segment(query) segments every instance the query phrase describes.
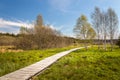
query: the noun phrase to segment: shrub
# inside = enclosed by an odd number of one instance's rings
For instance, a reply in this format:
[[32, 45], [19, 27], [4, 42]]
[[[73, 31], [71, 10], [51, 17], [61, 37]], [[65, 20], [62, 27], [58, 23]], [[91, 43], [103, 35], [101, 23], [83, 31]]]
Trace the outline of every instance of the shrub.
[[119, 46], [120, 49], [120, 36], [116, 44], [118, 46]]

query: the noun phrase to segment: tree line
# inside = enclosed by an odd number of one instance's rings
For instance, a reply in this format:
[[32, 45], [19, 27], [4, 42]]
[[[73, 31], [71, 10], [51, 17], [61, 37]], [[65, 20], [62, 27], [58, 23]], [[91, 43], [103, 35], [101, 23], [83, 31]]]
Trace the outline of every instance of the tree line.
[[[101, 46], [100, 42], [101, 40], [104, 42], [102, 42], [104, 46], [104, 48], [103, 46], [104, 50], [108, 50], [107, 49], [106, 45], [107, 46], [106, 40], [110, 39], [108, 40], [110, 40], [111, 50], [112, 51], [114, 46], [113, 39], [115, 39], [117, 35], [119, 20], [118, 22], [118, 17], [115, 11], [111, 8], [110, 8], [105, 12], [106, 11], [101, 11], [100, 8], [96, 7], [95, 6], [94, 12], [91, 14], [92, 24], [89, 23], [86, 16], [85, 15], [81, 15], [78, 19], [76, 25], [74, 29], [75, 34], [76, 32], [76, 37], [79, 37], [81, 39], [85, 39], [83, 40], [90, 39], [94, 39], [96, 36], [98, 43], [98, 49], [100, 49], [100, 44]], [[86, 48], [86, 44], [85, 42], [85, 46]]]
[[28, 28], [24, 27], [24, 26], [20, 28], [20, 30], [19, 34], [16, 35], [7, 33], [5, 34], [1, 33], [0, 38], [0, 45], [12, 45], [16, 47], [16, 49], [22, 49], [26, 50], [31, 49], [41, 49], [54, 48], [58, 48], [68, 46], [74, 44], [75, 40], [74, 38], [66, 37], [61, 34], [60, 31], [58, 31], [54, 29], [51, 28], [50, 25], [44, 25], [42, 16], [40, 15], [38, 15], [35, 23], [33, 28]]
[[58, 31], [54, 29], [51, 28], [50, 25], [44, 25], [42, 16], [40, 15], [38, 15], [36, 21], [36, 22], [33, 28], [28, 29], [24, 27], [21, 27], [20, 32], [21, 35], [18, 40], [17, 38], [18, 41], [15, 42], [17, 42], [16, 45], [18, 48], [27, 49], [39, 49], [54, 48], [58, 48], [68, 46], [73, 44], [75, 39], [73, 38], [63, 36], [60, 32], [61, 31]]
[[[83, 14], [78, 18], [75, 26], [73, 31], [76, 35], [76, 39], [74, 38], [66, 37], [61, 34], [60, 31], [58, 31], [54, 29], [51, 28], [50, 25], [45, 25], [43, 19], [41, 15], [38, 15], [33, 28], [27, 28], [24, 26], [20, 28], [20, 30], [19, 34], [15, 35], [15, 34], [4, 33], [0, 33], [0, 45], [13, 45], [18, 49], [38, 49], [55, 48], [64, 47], [70, 45], [72, 45], [78, 43], [83, 43], [87, 51], [87, 47], [90, 42], [91, 43], [95, 44], [97, 38], [97, 41], [98, 49], [102, 49], [101, 45], [103, 44], [103, 49], [106, 50], [107, 50], [107, 43], [108, 39], [110, 42], [109, 42], [111, 46], [111, 50], [112, 52], [115, 43], [114, 43], [113, 39], [116, 38], [117, 35], [118, 25], [119, 24], [118, 17], [115, 11], [111, 8], [107, 9], [107, 11], [101, 11], [100, 8], [96, 7], [95, 6], [94, 12], [91, 14], [92, 24], [88, 21], [87, 17]], [[119, 45], [119, 42], [117, 42], [117, 45]], [[120, 41], [119, 39], [118, 41]]]

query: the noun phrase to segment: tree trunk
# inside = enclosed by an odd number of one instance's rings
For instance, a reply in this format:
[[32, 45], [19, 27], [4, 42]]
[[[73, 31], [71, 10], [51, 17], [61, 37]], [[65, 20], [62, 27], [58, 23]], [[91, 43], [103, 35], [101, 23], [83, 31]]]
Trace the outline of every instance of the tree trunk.
[[106, 51], [107, 50], [106, 47], [106, 34], [104, 37], [104, 50]]
[[113, 39], [111, 37], [110, 43], [111, 47], [111, 52], [113, 49]]
[[100, 50], [100, 38], [98, 34], [98, 50]]

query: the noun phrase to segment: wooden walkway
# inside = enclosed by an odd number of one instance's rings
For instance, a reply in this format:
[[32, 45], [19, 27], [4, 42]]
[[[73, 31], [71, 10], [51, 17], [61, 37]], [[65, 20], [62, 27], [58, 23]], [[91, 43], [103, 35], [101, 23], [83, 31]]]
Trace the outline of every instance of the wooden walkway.
[[36, 62], [36, 63], [26, 67], [13, 72], [5, 75], [1, 77], [0, 76], [0, 80], [30, 80], [30, 78], [38, 74], [45, 69], [55, 62], [62, 57], [70, 53], [79, 49], [83, 48], [85, 47], [81, 47], [79, 48], [75, 48], [67, 51], [61, 52], [57, 54], [44, 59], [38, 62]]

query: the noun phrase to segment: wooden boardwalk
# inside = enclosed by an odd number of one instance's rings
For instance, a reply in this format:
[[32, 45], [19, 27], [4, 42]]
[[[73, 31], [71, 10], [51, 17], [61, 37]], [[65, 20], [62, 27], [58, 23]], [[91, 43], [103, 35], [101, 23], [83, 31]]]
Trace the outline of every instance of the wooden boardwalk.
[[1, 77], [0, 76], [0, 80], [28, 80], [32, 77], [38, 74], [45, 69], [55, 62], [62, 57], [70, 53], [79, 49], [84, 48], [82, 47], [78, 48], [75, 48], [67, 51], [61, 52], [57, 54], [44, 59], [38, 62], [36, 62], [36, 63], [26, 67], [13, 72], [5, 75]]

